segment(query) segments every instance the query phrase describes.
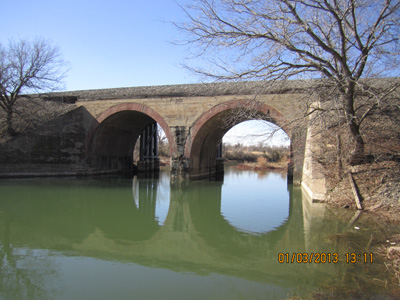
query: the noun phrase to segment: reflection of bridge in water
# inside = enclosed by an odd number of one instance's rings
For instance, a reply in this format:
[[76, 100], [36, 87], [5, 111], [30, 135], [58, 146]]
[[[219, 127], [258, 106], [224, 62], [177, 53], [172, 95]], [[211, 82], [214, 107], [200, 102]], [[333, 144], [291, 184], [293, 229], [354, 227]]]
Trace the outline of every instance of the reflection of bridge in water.
[[[91, 189], [86, 190], [83, 195], [79, 188], [72, 189], [66, 185], [64, 192], [71, 194], [66, 200], [54, 201], [60, 189], [49, 190], [45, 193], [48, 197], [28, 211], [21, 209], [28, 201], [23, 199], [17, 202], [11, 200], [0, 203], [0, 239], [3, 251], [13, 251], [12, 248], [25, 247], [33, 249], [48, 249], [65, 252], [72, 251], [78, 255], [109, 260], [122, 260], [157, 268], [164, 268], [176, 271], [187, 271], [200, 274], [217, 273], [264, 282], [274, 282], [284, 286], [298, 285], [303, 275], [315, 269], [313, 264], [278, 264], [277, 257], [280, 252], [301, 252], [313, 250], [308, 239], [314, 234], [318, 234], [318, 228], [313, 228], [311, 221], [302, 217], [312, 215], [304, 211], [305, 207], [302, 203], [301, 189], [289, 187], [290, 203], [287, 221], [275, 230], [261, 234], [252, 234], [241, 232], [231, 225], [221, 214], [221, 182], [200, 181], [188, 183], [176, 183], [170, 185], [170, 201], [168, 214], [162, 227], [158, 222], [155, 214], [159, 179], [138, 179], [138, 189], [133, 189], [133, 200], [131, 191], [127, 189], [104, 188], [100, 194], [98, 183]], [[335, 272], [335, 266], [324, 266], [324, 273]], [[101, 182], [101, 186], [107, 187], [107, 182]], [[45, 206], [47, 212], [40, 212]], [[126, 182], [122, 180], [121, 185], [125, 186]]]

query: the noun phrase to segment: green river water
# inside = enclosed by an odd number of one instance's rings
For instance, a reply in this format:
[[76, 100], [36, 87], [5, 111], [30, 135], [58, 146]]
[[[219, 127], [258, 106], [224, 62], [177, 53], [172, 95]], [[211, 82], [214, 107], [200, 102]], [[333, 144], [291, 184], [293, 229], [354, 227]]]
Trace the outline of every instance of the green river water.
[[396, 299], [397, 292], [381, 258], [374, 252], [396, 228], [378, 226], [362, 215], [355, 219], [355, 211], [327, 209], [324, 205], [311, 205], [302, 194], [301, 188], [288, 185], [286, 176], [278, 173], [259, 174], [252, 171], [238, 171], [228, 166], [222, 181], [171, 182], [168, 170], [164, 170], [155, 178], [126, 178], [110, 177], [75, 179], [75, 178], [0, 180], [0, 299], [236, 299]]

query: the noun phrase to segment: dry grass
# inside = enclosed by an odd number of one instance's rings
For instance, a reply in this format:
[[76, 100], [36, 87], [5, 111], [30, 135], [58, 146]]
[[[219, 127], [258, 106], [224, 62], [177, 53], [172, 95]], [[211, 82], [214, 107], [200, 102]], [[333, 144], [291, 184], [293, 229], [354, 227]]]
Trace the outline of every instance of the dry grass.
[[288, 164], [288, 161], [284, 160], [286, 161], [274, 162], [267, 162], [264, 164], [259, 164], [257, 161], [256, 163], [252, 162], [246, 162], [236, 165], [235, 168], [241, 170], [245, 170], [264, 171], [271, 170], [282, 171], [286, 172]]
[[385, 260], [385, 265], [387, 269], [392, 275], [393, 280], [393, 284], [398, 285], [400, 290], [400, 234], [391, 237], [387, 240], [385, 245], [380, 248], [379, 253]]

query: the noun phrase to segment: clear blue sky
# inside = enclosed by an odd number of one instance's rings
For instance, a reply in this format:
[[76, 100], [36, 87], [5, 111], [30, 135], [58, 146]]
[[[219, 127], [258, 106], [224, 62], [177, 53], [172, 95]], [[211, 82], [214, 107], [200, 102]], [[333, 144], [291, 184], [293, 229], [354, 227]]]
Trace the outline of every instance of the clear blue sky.
[[[200, 79], [180, 66], [189, 55], [186, 48], [172, 43], [183, 39], [182, 34], [171, 22], [181, 22], [185, 20], [184, 12], [178, 4], [190, 3], [190, 0], [150, 0], [146, 1], [126, 0], [1, 0], [1, 8], [0, 27], [2, 31], [0, 43], [6, 44], [13, 39], [32, 39], [36, 37], [50, 39], [60, 50], [64, 59], [69, 63], [70, 67], [65, 83], [66, 90], [72, 90], [161, 85], [198, 83]], [[225, 136], [224, 142], [258, 143], [262, 138], [254, 136], [245, 141], [242, 136], [248, 136], [248, 132], [269, 132], [265, 127], [254, 122], [237, 125], [231, 133]], [[272, 144], [288, 144], [280, 139]]]
[[180, 38], [180, 33], [169, 21], [183, 21], [184, 13], [177, 3], [183, 4], [185, 0], [151, 0], [147, 1], [117, 0], [1, 0], [1, 10], [0, 27], [2, 31], [0, 38], [0, 43], [7, 44], [10, 39], [42, 37], [50, 40], [60, 48], [63, 58], [70, 63], [70, 70], [65, 81], [67, 90], [107, 88], [133, 86], [196, 83], [198, 78], [184, 70], [180, 65], [187, 56], [185, 47], [171, 44]]

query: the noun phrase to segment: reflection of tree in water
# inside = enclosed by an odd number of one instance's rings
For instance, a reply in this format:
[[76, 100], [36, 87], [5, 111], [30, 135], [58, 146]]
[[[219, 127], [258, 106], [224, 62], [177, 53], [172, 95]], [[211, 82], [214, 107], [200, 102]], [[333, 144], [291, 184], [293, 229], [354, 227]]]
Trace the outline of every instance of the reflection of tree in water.
[[44, 287], [44, 282], [49, 280], [45, 277], [54, 276], [55, 272], [51, 265], [47, 251], [24, 248], [15, 248], [10, 242], [10, 222], [0, 214], [0, 220], [4, 220], [0, 224], [2, 229], [0, 232], [0, 299], [52, 299], [51, 291]]

